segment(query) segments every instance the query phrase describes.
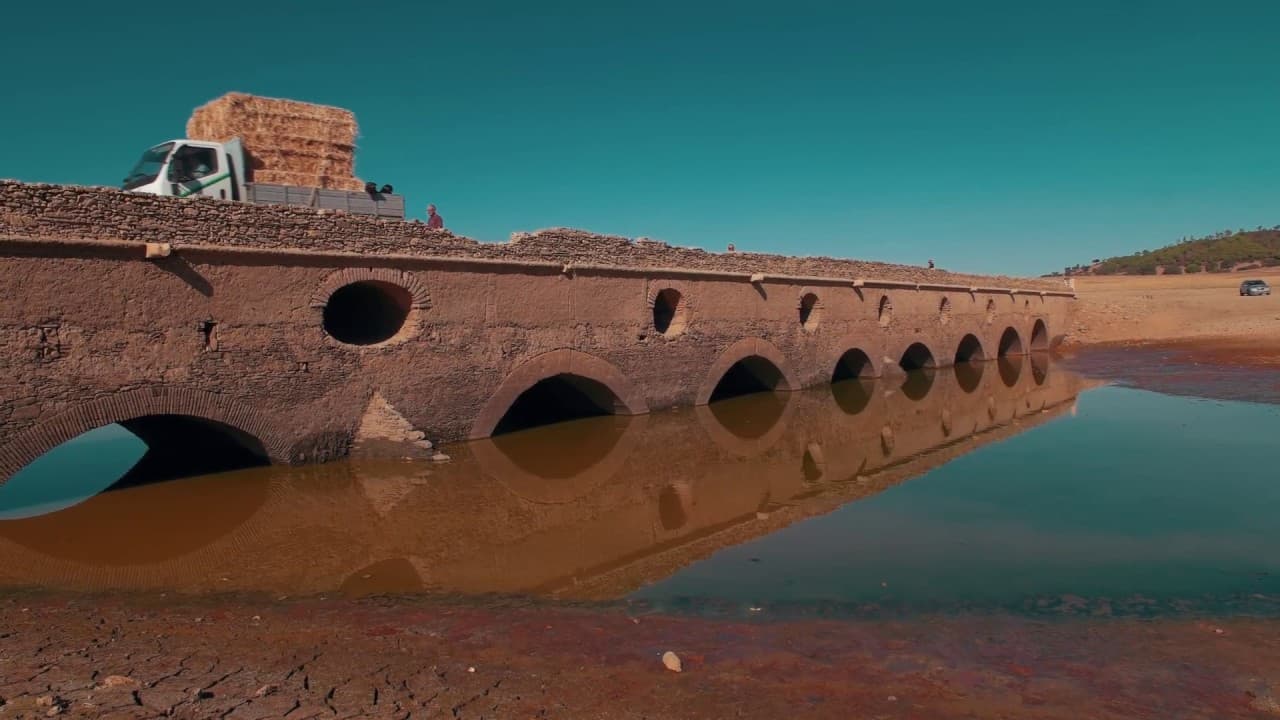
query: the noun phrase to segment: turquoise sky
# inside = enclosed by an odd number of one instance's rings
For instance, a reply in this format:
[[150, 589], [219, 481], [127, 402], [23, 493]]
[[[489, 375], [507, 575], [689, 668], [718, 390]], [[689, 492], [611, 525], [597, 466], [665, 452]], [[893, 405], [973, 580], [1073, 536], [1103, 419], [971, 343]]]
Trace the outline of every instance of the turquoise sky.
[[815, 3], [643, 2], [267, 2], [222, 6], [143, 2], [10, 3], [0, 26], [0, 62], [6, 68], [0, 124], [0, 178], [116, 185], [145, 146], [182, 134], [190, 109], [231, 89], [338, 105], [355, 110], [362, 129], [357, 169], [362, 178], [395, 185], [418, 216], [434, 201], [452, 230], [482, 240], [505, 240], [512, 231], [563, 225], [694, 246], [863, 257], [964, 270], [1032, 274], [1220, 229], [1280, 224], [1280, 3], [1270, 1], [932, 1]]

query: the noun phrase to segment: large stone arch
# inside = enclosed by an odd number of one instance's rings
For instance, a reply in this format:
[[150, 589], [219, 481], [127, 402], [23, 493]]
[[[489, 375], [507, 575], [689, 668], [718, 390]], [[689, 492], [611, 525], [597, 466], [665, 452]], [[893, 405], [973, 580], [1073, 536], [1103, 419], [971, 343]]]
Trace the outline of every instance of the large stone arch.
[[742, 360], [753, 357], [761, 357], [774, 365], [782, 376], [776, 389], [787, 391], [799, 390], [801, 386], [784, 355], [771, 343], [761, 338], [745, 338], [736, 342], [723, 351], [707, 372], [695, 398], [695, 405], [706, 405], [720, 380], [733, 365]]
[[[860, 351], [865, 356], [866, 366], [858, 368], [857, 377], [880, 377], [882, 373], [882, 358], [883, 354], [880, 341], [865, 334], [850, 334], [841, 339], [827, 356], [825, 368], [830, 381], [840, 374], [840, 367], [847, 354], [855, 354]], [[852, 372], [856, 368], [847, 368], [847, 374]]]
[[646, 414], [649, 410], [644, 395], [612, 364], [588, 354], [570, 349], [558, 349], [530, 358], [509, 373], [484, 406], [473, 423], [468, 439], [480, 439], [490, 436], [508, 410], [520, 395], [542, 380], [562, 375], [580, 378], [598, 383], [612, 393], [614, 399], [613, 414], [628, 415]]
[[155, 386], [105, 396], [80, 405], [20, 433], [0, 449], [0, 484], [5, 483], [15, 473], [54, 447], [96, 428], [155, 415], [179, 415], [215, 422], [252, 436], [261, 443], [269, 459], [275, 463], [287, 463], [289, 459], [289, 441], [249, 407], [223, 395], [190, 388]]

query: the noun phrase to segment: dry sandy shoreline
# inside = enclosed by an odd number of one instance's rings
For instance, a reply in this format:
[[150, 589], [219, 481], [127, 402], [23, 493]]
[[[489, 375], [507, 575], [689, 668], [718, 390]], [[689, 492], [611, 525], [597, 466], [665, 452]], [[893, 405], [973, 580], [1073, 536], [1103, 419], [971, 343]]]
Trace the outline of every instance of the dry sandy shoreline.
[[[1270, 367], [1280, 365], [1280, 270], [1274, 269], [1236, 273], [1124, 277], [1082, 277], [1074, 279], [1079, 301], [1075, 326], [1068, 335], [1064, 349], [1068, 354], [1088, 346], [1156, 345], [1181, 351], [1199, 362]], [[1241, 298], [1237, 290], [1243, 279], [1266, 279], [1277, 295]]]

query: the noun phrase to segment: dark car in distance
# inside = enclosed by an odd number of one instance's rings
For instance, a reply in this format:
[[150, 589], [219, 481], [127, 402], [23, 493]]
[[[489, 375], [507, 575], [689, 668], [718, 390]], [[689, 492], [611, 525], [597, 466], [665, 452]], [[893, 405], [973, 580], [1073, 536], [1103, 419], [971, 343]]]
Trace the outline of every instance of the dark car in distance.
[[1240, 285], [1239, 292], [1241, 296], [1271, 295], [1271, 290], [1268, 284], [1262, 280], [1246, 280]]

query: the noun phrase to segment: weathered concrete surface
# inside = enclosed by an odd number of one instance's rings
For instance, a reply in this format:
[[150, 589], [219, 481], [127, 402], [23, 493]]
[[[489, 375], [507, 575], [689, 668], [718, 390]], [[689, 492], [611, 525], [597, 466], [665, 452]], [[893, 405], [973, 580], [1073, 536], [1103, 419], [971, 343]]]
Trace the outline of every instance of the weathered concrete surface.
[[[828, 382], [843, 353], [856, 347], [868, 355], [870, 374], [887, 370], [917, 341], [942, 365], [950, 363], [965, 334], [974, 334], [987, 358], [997, 354], [1001, 336], [1010, 328], [1018, 338], [1014, 354], [1054, 343], [1069, 328], [1073, 302], [1055, 282], [971, 277], [875, 263], [700, 251], [569, 231], [550, 231], [499, 244], [478, 243], [413, 224], [298, 209], [157, 198], [104, 190], [0, 182], [0, 481], [56, 444], [105, 423], [163, 414], [188, 415], [238, 429], [261, 443], [260, 452], [280, 463], [325, 460], [346, 453], [374, 393], [433, 441], [486, 435], [520, 394], [545, 377], [566, 374], [588, 390], [603, 390], [618, 413], [705, 402], [726, 369], [751, 355], [775, 365], [781, 390]], [[405, 312], [403, 326], [375, 345], [348, 345], [326, 330], [326, 312], [339, 312], [335, 293], [354, 282], [392, 289], [391, 303]], [[666, 288], [680, 293], [675, 320], [665, 334], [655, 328], [654, 301]], [[146, 259], [145, 243], [170, 243], [169, 255]], [[372, 308], [346, 305], [357, 318], [374, 318]]]

